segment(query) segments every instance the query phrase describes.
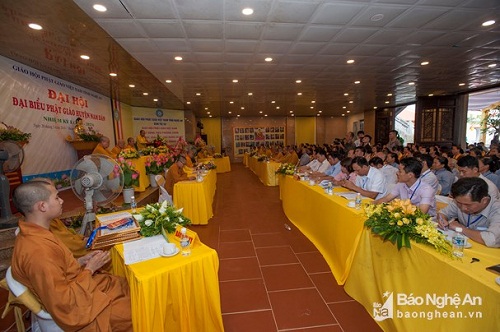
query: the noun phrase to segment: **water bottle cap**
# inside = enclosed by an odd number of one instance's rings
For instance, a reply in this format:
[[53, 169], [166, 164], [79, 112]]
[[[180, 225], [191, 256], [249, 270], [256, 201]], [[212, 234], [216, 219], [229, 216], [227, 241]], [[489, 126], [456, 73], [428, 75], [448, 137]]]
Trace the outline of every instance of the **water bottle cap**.
[[460, 233], [464, 230], [460, 227], [456, 227], [455, 230], [456, 232]]

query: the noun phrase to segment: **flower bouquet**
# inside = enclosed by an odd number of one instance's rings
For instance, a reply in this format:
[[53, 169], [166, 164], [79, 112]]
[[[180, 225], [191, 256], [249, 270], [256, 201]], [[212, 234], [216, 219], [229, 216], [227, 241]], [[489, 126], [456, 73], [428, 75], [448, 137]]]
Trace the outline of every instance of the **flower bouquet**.
[[31, 133], [25, 133], [18, 129], [12, 126], [10, 126], [2, 122], [2, 124], [6, 127], [4, 128], [0, 128], [0, 141], [8, 141], [6, 140], [21, 142], [29, 142], [30, 136], [31, 138]]
[[156, 154], [148, 157], [145, 164], [146, 168], [146, 173], [149, 174], [161, 174], [174, 163], [174, 157], [168, 154]]
[[113, 172], [115, 176], [119, 176], [119, 168], [121, 168], [123, 172], [124, 176], [124, 188], [131, 188], [139, 185], [139, 177], [140, 173], [137, 170], [133, 165], [131, 161], [127, 160], [123, 157], [118, 157], [117, 160], [118, 164], [114, 168]]
[[264, 155], [265, 156], [259, 156], [257, 160], [259, 162], [266, 162], [270, 160], [270, 158], [269, 157]]
[[432, 246], [439, 252], [453, 258], [451, 244], [447, 241], [445, 236], [434, 226], [430, 219], [430, 216], [422, 212], [414, 205], [412, 205], [409, 199], [405, 200], [396, 199], [391, 202], [377, 205], [365, 205], [364, 208], [365, 215], [369, 218], [365, 221], [365, 225], [375, 234], [381, 236], [384, 241], [388, 240], [397, 245], [399, 251], [403, 247], [411, 248], [410, 240]]
[[139, 223], [141, 227], [140, 234], [143, 236], [148, 237], [162, 234], [162, 230], [168, 233], [173, 233], [175, 230], [177, 225], [187, 226], [192, 222], [182, 214], [182, 208], [177, 210], [174, 206], [168, 205], [167, 200], [162, 203], [149, 204], [144, 207], [139, 214], [134, 215], [134, 217]]
[[291, 163], [282, 163], [276, 171], [275, 173], [277, 174], [292, 175], [294, 174], [296, 169], [296, 165]]
[[212, 156], [215, 158], [223, 158], [222, 154], [218, 153], [216, 153]]
[[196, 166], [197, 171], [198, 170], [207, 170], [216, 169], [216, 165], [211, 161], [206, 162], [200, 163]]
[[135, 159], [140, 158], [140, 156], [138, 152], [134, 149], [128, 148], [120, 151], [120, 152], [118, 155], [119, 158], [130, 159]]
[[158, 135], [157, 135], [156, 139], [154, 139], [152, 143], [155, 148], [158, 148], [162, 146], [166, 146], [167, 144], [167, 143], [166, 139], [163, 138]]

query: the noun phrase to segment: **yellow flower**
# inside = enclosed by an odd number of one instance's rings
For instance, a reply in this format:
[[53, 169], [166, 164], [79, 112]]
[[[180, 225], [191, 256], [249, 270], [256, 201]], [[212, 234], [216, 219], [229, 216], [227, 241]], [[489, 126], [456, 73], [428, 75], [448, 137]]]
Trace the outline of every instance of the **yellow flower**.
[[398, 212], [397, 212], [393, 214], [394, 218], [397, 219], [401, 218], [401, 214]]
[[422, 225], [424, 222], [425, 221], [421, 218], [417, 218], [416, 221], [416, 222], [418, 225]]
[[397, 223], [398, 226], [402, 226], [403, 224], [403, 223], [400, 219]]
[[408, 225], [410, 222], [411, 221], [407, 218], [403, 218], [402, 220], [404, 224]]

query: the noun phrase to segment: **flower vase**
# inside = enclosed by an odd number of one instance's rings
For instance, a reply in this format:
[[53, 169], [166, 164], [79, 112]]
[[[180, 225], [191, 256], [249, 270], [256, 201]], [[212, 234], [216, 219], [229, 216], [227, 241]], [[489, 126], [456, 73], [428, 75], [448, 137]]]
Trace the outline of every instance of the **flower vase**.
[[156, 175], [154, 174], [149, 174], [149, 178], [151, 187], [155, 188], [159, 186], [158, 185], [155, 178]]
[[125, 204], [130, 204], [131, 202], [131, 197], [134, 196], [134, 188], [124, 188], [122, 192], [123, 192], [123, 200]]

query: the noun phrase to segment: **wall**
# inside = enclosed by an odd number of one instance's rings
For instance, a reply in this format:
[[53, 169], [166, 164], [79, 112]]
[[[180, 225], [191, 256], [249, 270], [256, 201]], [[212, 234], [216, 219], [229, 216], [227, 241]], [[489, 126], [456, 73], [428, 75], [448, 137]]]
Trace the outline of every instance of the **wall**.
[[344, 138], [346, 133], [347, 117], [316, 117], [316, 140], [318, 144], [328, 143], [332, 143], [335, 138]]

